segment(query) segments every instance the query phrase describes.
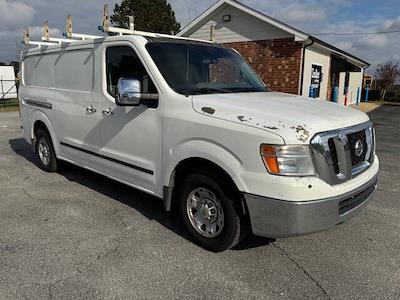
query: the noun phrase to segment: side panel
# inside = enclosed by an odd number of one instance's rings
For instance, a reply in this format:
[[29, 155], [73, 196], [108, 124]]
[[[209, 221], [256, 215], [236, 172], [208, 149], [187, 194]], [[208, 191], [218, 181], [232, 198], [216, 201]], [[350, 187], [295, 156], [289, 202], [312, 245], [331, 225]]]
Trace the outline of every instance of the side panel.
[[54, 102], [53, 109], [56, 120], [55, 132], [58, 137], [60, 145], [60, 156], [80, 165], [102, 172], [101, 158], [92, 154], [97, 154], [99, 150], [100, 134], [100, 120], [99, 103], [98, 99], [93, 97], [93, 87], [95, 79], [95, 49], [92, 47], [71, 51], [64, 51], [54, 54], [54, 79], [56, 88], [54, 91]]

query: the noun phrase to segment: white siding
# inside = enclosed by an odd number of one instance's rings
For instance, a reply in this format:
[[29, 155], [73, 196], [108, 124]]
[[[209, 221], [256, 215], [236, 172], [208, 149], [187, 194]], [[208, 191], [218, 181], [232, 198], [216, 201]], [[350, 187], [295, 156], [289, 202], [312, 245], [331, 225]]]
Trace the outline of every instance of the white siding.
[[350, 75], [349, 83], [348, 96], [348, 104], [355, 104], [357, 101], [357, 97], [358, 89], [360, 89], [359, 93], [361, 93], [362, 84], [363, 74], [362, 72], [351, 72]]
[[[355, 104], [357, 100], [358, 89], [360, 89], [359, 93], [361, 93], [363, 72], [350, 72], [349, 78], [349, 82], [347, 100], [347, 105]], [[345, 97], [344, 92], [345, 76], [346, 72], [342, 72], [341, 74], [340, 72], [339, 90], [338, 97], [338, 103], [340, 104], [344, 104]]]
[[328, 84], [330, 69], [330, 54], [314, 47], [306, 48], [305, 54], [304, 69], [303, 90], [302, 95], [308, 97], [311, 83], [312, 65], [317, 65], [322, 66], [322, 74], [323, 74], [320, 91], [320, 99], [326, 100]]
[[[211, 25], [215, 26], [216, 41], [219, 43], [240, 42], [249, 41], [265, 40], [287, 38], [293, 38], [294, 36], [274, 26], [260, 20], [231, 6], [226, 6], [211, 15], [209, 21], [189, 34], [188, 37], [206, 40], [210, 40], [210, 31]], [[223, 22], [223, 15], [231, 15], [231, 22]]]

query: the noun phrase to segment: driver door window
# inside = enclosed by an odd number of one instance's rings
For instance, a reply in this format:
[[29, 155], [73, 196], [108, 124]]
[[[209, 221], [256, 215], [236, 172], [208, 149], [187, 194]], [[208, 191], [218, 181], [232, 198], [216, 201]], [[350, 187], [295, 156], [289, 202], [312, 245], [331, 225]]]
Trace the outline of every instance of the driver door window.
[[107, 91], [114, 99], [116, 95], [116, 89], [118, 81], [121, 77], [126, 78], [134, 78], [140, 81], [141, 92], [145, 94], [147, 93], [156, 94], [158, 93], [156, 88], [139, 58], [131, 47], [127, 46], [115, 46], [107, 48], [106, 53], [106, 69]]

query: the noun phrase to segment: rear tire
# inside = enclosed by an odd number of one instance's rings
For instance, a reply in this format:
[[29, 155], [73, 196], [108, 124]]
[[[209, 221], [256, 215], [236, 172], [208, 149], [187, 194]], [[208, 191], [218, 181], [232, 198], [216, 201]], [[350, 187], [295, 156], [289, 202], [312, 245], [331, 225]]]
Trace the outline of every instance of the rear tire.
[[49, 134], [45, 129], [39, 128], [36, 133], [35, 152], [38, 162], [40, 168], [47, 172], [56, 172], [58, 167], [57, 160], [52, 142], [51, 138]]
[[178, 206], [181, 217], [187, 229], [193, 237], [207, 249], [214, 252], [219, 252], [224, 251], [233, 247], [239, 243], [246, 231], [243, 227], [245, 226], [239, 214], [239, 210], [231, 199], [227, 197], [229, 190], [215, 178], [212, 173], [190, 174], [183, 182], [178, 197]]

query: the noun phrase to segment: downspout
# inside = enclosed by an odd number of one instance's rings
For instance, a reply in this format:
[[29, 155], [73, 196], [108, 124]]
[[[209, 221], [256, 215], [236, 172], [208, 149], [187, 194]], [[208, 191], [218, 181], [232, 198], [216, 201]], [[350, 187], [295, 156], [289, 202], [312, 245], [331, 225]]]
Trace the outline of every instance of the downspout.
[[370, 65], [371, 64], [367, 64], [363, 66], [362, 71], [361, 89], [360, 93], [360, 97], [359, 101], [361, 102], [362, 98], [362, 93], [364, 86], [364, 78], [366, 67], [367, 69]]
[[314, 40], [311, 39], [311, 43], [307, 44], [308, 45], [303, 46], [302, 60], [301, 71], [300, 91], [300, 96], [302, 95], [303, 91], [304, 74], [305, 62], [305, 54], [306, 48], [307, 48], [314, 44]]

